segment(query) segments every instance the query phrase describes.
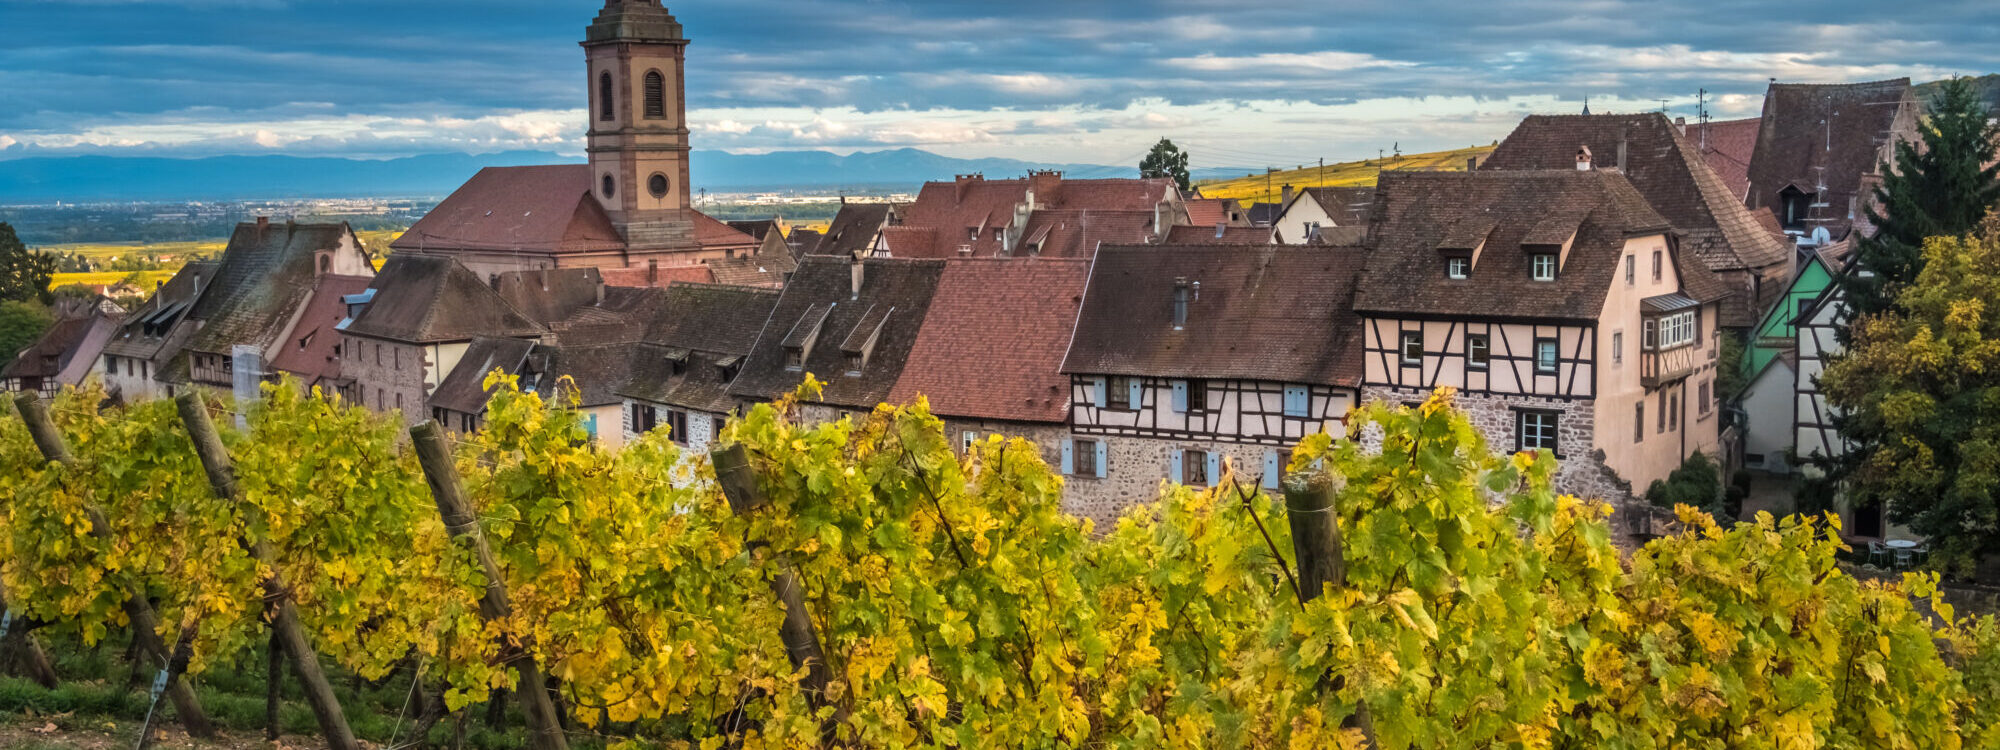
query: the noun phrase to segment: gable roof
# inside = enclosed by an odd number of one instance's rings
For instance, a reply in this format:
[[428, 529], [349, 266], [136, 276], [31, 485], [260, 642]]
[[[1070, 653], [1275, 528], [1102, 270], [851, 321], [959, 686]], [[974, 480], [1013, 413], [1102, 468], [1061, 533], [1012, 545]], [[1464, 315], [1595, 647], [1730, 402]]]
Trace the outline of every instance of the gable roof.
[[644, 336], [645, 343], [688, 350], [740, 356], [749, 354], [779, 301], [778, 290], [710, 284], [677, 284], [667, 289], [662, 310]]
[[153, 362], [156, 366], [177, 354], [186, 339], [186, 328], [179, 325], [187, 313], [208, 289], [220, 264], [216, 261], [195, 261], [187, 264], [149, 298], [128, 315], [113, 340], [106, 345], [104, 353]]
[[1313, 200], [1339, 227], [1365, 224], [1374, 201], [1375, 186], [1346, 187], [1306, 187], [1295, 192], [1290, 202], [1280, 207], [1274, 221], [1290, 211], [1297, 202], [1303, 200]]
[[373, 300], [344, 330], [359, 335], [412, 343], [468, 341], [481, 336], [505, 337], [542, 335], [546, 329], [521, 313], [453, 257], [418, 253], [402, 252], [392, 254], [369, 287], [375, 291]]
[[1705, 162], [1710, 166], [1739, 203], [1747, 197], [1749, 183], [1749, 166], [1755, 150], [1762, 118], [1746, 118], [1742, 119], [1690, 125], [1686, 133], [1688, 140], [1695, 144]]
[[715, 280], [707, 265], [677, 265], [673, 266], [639, 266], [599, 269], [600, 276], [607, 285], [617, 287], [664, 287], [677, 283], [711, 283]]
[[945, 416], [1016, 421], [1063, 422], [1068, 418], [1068, 379], [1060, 372], [1091, 265], [1082, 258], [955, 259], [946, 265], [905, 367], [888, 400], [907, 404], [920, 394], [928, 397], [933, 413]]
[[842, 203], [827, 230], [813, 247], [806, 250], [807, 254], [828, 255], [851, 258], [855, 252], [871, 250], [882, 228], [890, 225], [896, 209], [894, 205], [887, 203]]
[[756, 248], [759, 244], [759, 240], [735, 227], [698, 211], [689, 211], [693, 223], [695, 240], [703, 249], [736, 248]]
[[[791, 392], [810, 371], [824, 384], [822, 403], [866, 410], [886, 400], [901, 374], [944, 270], [946, 261], [880, 258], [860, 261], [864, 279], [858, 296], [851, 293], [850, 269], [854, 262], [818, 256], [806, 258], [784, 291], [729, 393], [742, 398], [768, 400]], [[877, 307], [883, 311], [882, 326], [859, 376], [849, 376], [842, 347]], [[802, 369], [786, 368], [785, 340], [814, 332]]]
[[510, 250], [555, 253], [624, 249], [625, 242], [591, 191], [592, 173], [589, 164], [512, 167], [483, 168], [391, 244], [395, 251]]
[[[1219, 246], [1197, 247], [1107, 246], [1098, 252], [1062, 371], [1071, 374], [1240, 379], [1347, 386], [1358, 386], [1361, 376], [1361, 323], [1352, 306], [1357, 282], [1364, 265], [1363, 254], [1294, 246]], [[1176, 283], [1184, 278], [1189, 284], [1186, 326], [1174, 331], [1172, 320]]]
[[284, 332], [313, 290], [317, 278], [316, 254], [347, 248], [359, 254], [359, 247], [347, 223], [319, 224], [243, 222], [237, 226], [223, 254], [208, 289], [185, 316], [202, 324], [188, 342], [187, 349], [226, 354], [236, 345], [248, 345], [267, 350]]
[[57, 379], [64, 385], [74, 385], [82, 380], [81, 372], [89, 370], [84, 363], [95, 361], [124, 318], [124, 312], [106, 301], [91, 306], [87, 314], [59, 319], [40, 337], [0, 368], [0, 377]]
[[728, 226], [748, 236], [760, 243], [770, 234], [775, 232], [781, 240], [785, 240], [785, 233], [782, 225], [777, 218], [753, 220], [730, 220], [723, 222]]
[[[1117, 222], [1120, 233], [1139, 222], [1137, 214], [1145, 214], [1148, 224], [1157, 205], [1178, 193], [1173, 181], [1165, 179], [1092, 179], [1070, 180], [1046, 173], [1021, 179], [991, 180], [969, 175], [954, 182], [926, 182], [915, 201], [901, 209], [902, 231], [884, 233], [895, 257], [920, 258], [993, 257], [1001, 254], [1003, 242], [1000, 231], [1013, 223], [1017, 208], [1029, 208], [1036, 214], [1051, 212], [1038, 227], [1025, 227], [1022, 239], [1024, 245], [1037, 231], [1085, 233], [1096, 230], [1085, 225], [1100, 220]], [[1090, 251], [1087, 238], [1064, 242], [1063, 254]], [[1083, 220], [1086, 210], [1093, 219], [1089, 223]], [[1032, 191], [1033, 206], [1027, 205]]]
[[552, 344], [564, 346], [603, 344], [633, 344], [641, 341], [663, 313], [668, 294], [665, 288], [635, 288], [606, 286], [602, 301], [592, 300], [576, 307], [566, 317], [549, 325], [554, 334]]
[[712, 260], [707, 265], [716, 283], [730, 285], [778, 288], [783, 286], [787, 277], [797, 269], [797, 260], [788, 253], [773, 252], [764, 254], [748, 255]]
[[1635, 114], [1527, 116], [1479, 168], [1484, 171], [1573, 169], [1579, 146], [1587, 146], [1595, 157], [1597, 169], [1617, 168], [1648, 203], [1682, 235], [1681, 247], [1715, 270], [1766, 269], [1789, 264], [1790, 243], [1758, 222], [1736, 193], [1732, 192], [1675, 125], [1659, 112]]
[[[1671, 232], [1670, 224], [1649, 206], [1623, 175], [1605, 171], [1572, 170], [1444, 172], [1382, 172], [1367, 272], [1356, 302], [1358, 310], [1387, 314], [1475, 316], [1594, 321], [1600, 312], [1628, 237]], [[1538, 282], [1530, 280], [1530, 252], [1522, 247], [1530, 232], [1546, 230], [1549, 219], [1559, 216], [1573, 222], [1575, 239], [1555, 282]], [[1455, 226], [1491, 224], [1469, 280], [1443, 279], [1440, 245]]]
[[1214, 225], [1171, 226], [1164, 244], [1193, 246], [1208, 245], [1261, 245], [1274, 244], [1274, 227], [1224, 226], [1219, 228]]
[[504, 272], [494, 276], [493, 287], [497, 294], [517, 311], [538, 324], [549, 325], [566, 318], [580, 308], [596, 302], [601, 281], [599, 270], [594, 268], [564, 268]]
[[319, 276], [287, 341], [280, 342], [270, 364], [270, 369], [296, 374], [308, 388], [327, 380], [339, 380], [341, 363], [335, 353], [341, 336], [336, 327], [346, 316], [347, 309], [343, 296], [361, 293], [372, 282], [372, 277], [327, 274]]
[[1827, 204], [1824, 223], [1839, 240], [1853, 222], [1848, 219], [1851, 205], [1859, 219], [1858, 203], [1867, 199], [1863, 176], [1873, 174], [1886, 154], [1886, 147], [1899, 128], [1914, 127], [1917, 105], [1908, 77], [1889, 80], [1846, 84], [1771, 84], [1766, 94], [1755, 150], [1749, 166], [1749, 205], [1776, 213], [1783, 210], [1778, 194], [1789, 185], [1811, 194], [1823, 183], [1827, 190], [1814, 202]]
[[444, 377], [430, 395], [428, 406], [469, 414], [483, 413], [494, 389], [485, 388], [485, 378], [496, 369], [520, 377], [530, 355], [539, 347], [534, 341], [525, 339], [480, 337], [472, 340], [456, 366]]
[[1014, 254], [1062, 258], [1090, 258], [1100, 245], [1144, 243], [1152, 239], [1156, 214], [1151, 210], [1040, 209], [1031, 213], [1024, 229], [1022, 242]]
[[1197, 226], [1213, 226], [1217, 224], [1235, 224], [1247, 222], [1240, 207], [1234, 199], [1210, 199], [1198, 198], [1185, 201], [1190, 223]]

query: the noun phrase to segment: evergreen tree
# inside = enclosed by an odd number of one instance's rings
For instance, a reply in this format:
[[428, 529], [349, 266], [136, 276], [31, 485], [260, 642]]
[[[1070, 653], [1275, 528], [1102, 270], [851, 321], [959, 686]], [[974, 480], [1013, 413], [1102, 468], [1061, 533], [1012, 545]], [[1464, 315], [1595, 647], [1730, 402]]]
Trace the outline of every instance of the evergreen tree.
[[1191, 185], [1188, 167], [1188, 154], [1180, 149], [1168, 139], [1162, 138], [1142, 161], [1140, 165], [1141, 178], [1171, 178], [1183, 192], [1190, 190]]
[[29, 251], [9, 223], [0, 222], [0, 301], [24, 301], [31, 300], [46, 304], [53, 300], [48, 286], [55, 269], [55, 258], [50, 253]]
[[1857, 256], [1858, 272], [1844, 275], [1840, 281], [1856, 317], [1880, 313], [1891, 307], [1898, 288], [1912, 283], [1923, 268], [1925, 239], [1936, 237], [1957, 237], [1971, 232], [2000, 199], [2000, 165], [1995, 165], [1996, 139], [2000, 139], [2000, 126], [1992, 122], [1989, 109], [1969, 78], [1956, 78], [1943, 82], [1920, 130], [1922, 142], [1897, 144], [1894, 169], [1883, 168], [1884, 179], [1867, 214], [1879, 231], [1861, 241]]

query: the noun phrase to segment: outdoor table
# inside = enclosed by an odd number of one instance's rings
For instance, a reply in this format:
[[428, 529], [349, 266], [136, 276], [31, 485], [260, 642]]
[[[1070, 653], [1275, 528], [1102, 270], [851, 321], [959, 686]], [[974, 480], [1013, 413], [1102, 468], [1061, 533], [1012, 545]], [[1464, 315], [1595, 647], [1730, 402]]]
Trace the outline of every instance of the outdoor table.
[[1916, 549], [1919, 545], [1917, 542], [1903, 539], [1893, 539], [1885, 542], [1885, 546], [1894, 549]]

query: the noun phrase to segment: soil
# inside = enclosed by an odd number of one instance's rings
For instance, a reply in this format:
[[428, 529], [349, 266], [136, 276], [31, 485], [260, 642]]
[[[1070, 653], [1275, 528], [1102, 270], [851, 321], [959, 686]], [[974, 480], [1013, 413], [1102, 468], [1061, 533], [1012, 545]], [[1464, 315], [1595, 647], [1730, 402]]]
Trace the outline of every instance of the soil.
[[[136, 741], [138, 728], [135, 723], [100, 720], [84, 720], [69, 716], [24, 719], [21, 723], [0, 724], [0, 748], [27, 748], [57, 750], [130, 750]], [[288, 736], [275, 743], [266, 741], [261, 733], [224, 732], [214, 741], [201, 741], [190, 737], [177, 726], [155, 727], [155, 740], [150, 747], [160, 750], [305, 750], [324, 746], [313, 738]], [[370, 747], [370, 743], [362, 742], [364, 748]]]

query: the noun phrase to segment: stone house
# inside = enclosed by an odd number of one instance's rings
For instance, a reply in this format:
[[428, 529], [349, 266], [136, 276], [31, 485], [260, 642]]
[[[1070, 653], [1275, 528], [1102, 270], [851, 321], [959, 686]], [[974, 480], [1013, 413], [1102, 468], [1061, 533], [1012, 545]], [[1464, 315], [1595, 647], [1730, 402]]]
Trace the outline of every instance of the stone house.
[[105, 348], [90, 374], [101, 378], [108, 392], [129, 401], [168, 396], [168, 385], [157, 378], [168, 362], [175, 360], [194, 331], [193, 327], [180, 325], [188, 312], [208, 289], [220, 264], [215, 261], [195, 261], [187, 264], [126, 317]]
[[1069, 480], [1064, 501], [1072, 512], [1108, 523], [1133, 504], [1153, 499], [1162, 480], [1203, 487], [1220, 478], [1223, 457], [1230, 457], [1244, 481], [1273, 489], [1296, 441], [1321, 430], [1342, 434], [1348, 413], [1358, 401], [1361, 382], [1361, 322], [1353, 312], [1355, 285], [1366, 254], [1291, 246], [1123, 247], [1099, 250], [1062, 368], [1069, 385], [1070, 434], [1062, 440], [1060, 463]]
[[705, 284], [676, 284], [666, 289], [663, 307], [637, 347], [632, 377], [617, 391], [622, 398], [624, 430], [628, 438], [666, 428], [671, 439], [687, 448], [690, 455], [706, 454], [725, 419], [739, 410], [738, 402], [729, 392], [779, 299], [778, 290]]
[[1384, 173], [1374, 214], [1374, 244], [1354, 305], [1365, 331], [1363, 399], [1414, 403], [1442, 385], [1459, 389], [1460, 402], [1497, 451], [1549, 449], [1564, 461], [1557, 482], [1559, 491], [1622, 503], [1664, 477], [1695, 451], [1717, 454], [1721, 429], [1714, 383], [1719, 351], [1718, 309], [1732, 290], [1680, 246], [1680, 235], [1623, 176], [1606, 170], [1568, 170], [1453, 173]]
[[514, 307], [490, 285], [452, 256], [399, 252], [390, 257], [368, 289], [349, 298], [349, 317], [336, 327], [342, 332], [341, 375], [353, 381], [348, 399], [377, 411], [400, 410], [407, 414], [427, 414], [430, 395], [458, 365], [476, 338], [540, 339], [549, 330]]
[[[277, 375], [270, 363], [282, 352], [300, 345], [299, 339], [314, 338], [311, 330], [299, 331], [309, 309], [328, 306], [319, 293], [335, 297], [368, 284], [376, 270], [348, 224], [274, 223], [263, 219], [237, 226], [208, 287], [180, 324], [194, 328], [182, 355], [170, 360], [158, 378], [172, 385], [191, 384], [227, 392]], [[252, 367], [255, 372], [237, 372]]]

